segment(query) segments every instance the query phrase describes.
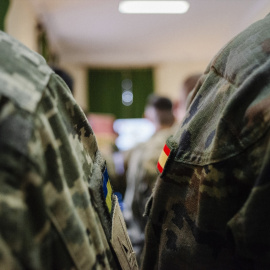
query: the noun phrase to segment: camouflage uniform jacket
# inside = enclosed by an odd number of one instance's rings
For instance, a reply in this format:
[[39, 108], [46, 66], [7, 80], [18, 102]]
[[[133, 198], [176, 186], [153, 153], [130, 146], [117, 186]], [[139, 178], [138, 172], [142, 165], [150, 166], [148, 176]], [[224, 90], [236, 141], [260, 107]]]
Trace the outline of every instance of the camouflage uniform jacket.
[[82, 270], [99, 269], [136, 269], [135, 255], [130, 244], [116, 198], [112, 193], [104, 162], [100, 155], [94, 134], [84, 114], [75, 101], [70, 91], [65, 84], [46, 64], [44, 59], [4, 33], [0, 31], [0, 179], [1, 183], [0, 196], [0, 269], [34, 269], [38, 270], [53, 269], [78, 269]]
[[149, 140], [134, 147], [129, 158], [127, 174], [127, 190], [124, 202], [124, 214], [128, 227], [128, 232], [135, 251], [139, 262], [144, 242], [144, 231], [146, 223], [146, 218], [143, 216], [146, 203], [150, 196], [158, 175], [156, 166], [161, 149], [162, 151], [163, 146], [167, 139], [172, 133], [170, 128], [165, 128], [155, 133]]
[[159, 269], [231, 269], [270, 269], [270, 119], [270, 15], [252, 25], [236, 37], [222, 49], [212, 61], [194, 90], [193, 97], [181, 126], [174, 136], [168, 140], [160, 157], [159, 165], [161, 173], [156, 183], [152, 197], [148, 202], [146, 210], [149, 219], [146, 229], [146, 242], [142, 270]]

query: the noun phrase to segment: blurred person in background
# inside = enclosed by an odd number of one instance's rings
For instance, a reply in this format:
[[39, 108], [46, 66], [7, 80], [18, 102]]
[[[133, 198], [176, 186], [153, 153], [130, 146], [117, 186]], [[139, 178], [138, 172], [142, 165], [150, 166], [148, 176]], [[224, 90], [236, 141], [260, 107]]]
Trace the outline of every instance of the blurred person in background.
[[72, 77], [67, 71], [62, 68], [55, 66], [51, 66], [52, 70], [64, 80], [70, 90], [73, 95], [74, 93], [74, 81]]
[[156, 165], [161, 150], [167, 138], [171, 135], [170, 128], [173, 124], [175, 119], [174, 118], [172, 110], [172, 103], [168, 98], [151, 95], [148, 99], [144, 113], [144, 117], [150, 120], [156, 126], [156, 132], [149, 140], [134, 147], [129, 153], [129, 157], [127, 163], [127, 170], [126, 174], [127, 182], [127, 188], [124, 200], [124, 216], [126, 220], [129, 234], [138, 260], [139, 261], [144, 241], [144, 231], [146, 220], [143, 215], [146, 202], [151, 194], [154, 185], [157, 177], [157, 172]]
[[177, 121], [176, 121], [175, 125], [178, 126], [179, 126], [179, 124], [183, 119], [185, 115], [187, 108], [188, 101], [188, 97], [192, 90], [195, 88], [196, 84], [201, 76], [203, 74], [199, 73], [193, 73], [195, 74], [191, 74], [186, 77], [181, 85], [179, 93], [179, 100], [174, 104], [173, 109], [174, 114]]
[[32, 269], [36, 270], [69, 269], [137, 269], [136, 258], [126, 231], [124, 220], [108, 176], [104, 159], [100, 155], [95, 136], [82, 109], [78, 106], [65, 82], [48, 66], [43, 58], [3, 32], [0, 32], [0, 175], [1, 187], [0, 194], [0, 269]]
[[197, 84], [195, 88], [186, 114], [175, 135], [167, 141], [158, 163], [160, 171], [153, 193], [147, 204], [146, 213], [148, 217], [142, 266], [142, 270], [163, 269], [177, 270], [182, 269], [270, 269], [270, 141], [270, 14], [263, 19], [253, 24], [229, 42], [214, 58]]

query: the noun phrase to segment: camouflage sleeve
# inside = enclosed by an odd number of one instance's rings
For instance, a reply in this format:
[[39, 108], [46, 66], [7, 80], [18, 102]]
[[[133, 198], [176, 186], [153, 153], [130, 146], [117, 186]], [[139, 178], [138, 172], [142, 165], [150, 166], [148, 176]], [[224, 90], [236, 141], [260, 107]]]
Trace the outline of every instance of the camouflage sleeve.
[[[47, 155], [42, 152], [41, 140], [33, 135], [39, 132], [35, 123], [35, 114], [31, 114], [20, 109], [7, 99], [1, 96], [0, 127], [0, 180], [1, 184], [0, 197], [0, 226], [1, 240], [2, 244], [0, 250], [1, 254], [0, 259], [0, 269], [50, 269], [52, 264], [57, 261], [54, 267], [60, 266], [64, 269], [72, 269], [74, 264], [63, 243], [57, 235], [57, 231], [48, 218], [48, 208], [46, 205], [44, 197], [45, 177], [45, 168], [44, 157]], [[52, 250], [56, 260], [50, 255], [50, 249]], [[49, 170], [53, 171], [53, 166]]]
[[270, 233], [269, 229], [270, 223], [270, 214], [268, 206], [270, 205], [270, 183], [269, 179], [270, 173], [270, 150], [269, 131], [265, 136], [265, 143], [260, 147], [258, 147], [257, 152], [261, 154], [257, 158], [257, 162], [261, 164], [258, 176], [254, 181], [254, 185], [248, 197], [243, 206], [227, 224], [228, 228], [228, 238], [231, 239], [231, 244], [234, 250], [236, 258], [243, 258], [247, 261], [252, 260], [258, 269], [265, 269], [266, 265], [269, 265], [269, 253]]
[[1, 187], [0, 194], [0, 259], [0, 269], [31, 269], [46, 270], [61, 269], [65, 270], [112, 269], [137, 269], [135, 255], [129, 240], [116, 196], [114, 195], [106, 169], [106, 164], [99, 151], [95, 135], [85, 115], [76, 102], [64, 81], [49, 68], [42, 57], [31, 51], [14, 39], [0, 31], [0, 176]]
[[[23, 269], [27, 266], [33, 269], [44, 269], [39, 264], [39, 255], [37, 247], [38, 239], [38, 232], [42, 231], [45, 211], [40, 190], [37, 186], [39, 178], [33, 166], [25, 156], [10, 145], [2, 143], [3, 136], [9, 136], [20, 140], [20, 134], [9, 133], [10, 129], [13, 125], [19, 125], [22, 119], [16, 118], [9, 116], [8, 122], [2, 121], [0, 125], [0, 135], [1, 139], [0, 148], [0, 180], [1, 184], [0, 195], [0, 230], [1, 234], [0, 263], [0, 269]], [[22, 135], [21, 141], [25, 140]], [[26, 139], [28, 134], [24, 134]], [[21, 131], [26, 133], [28, 131]], [[32, 202], [30, 201], [35, 198]]]
[[270, 269], [270, 244], [269, 177], [270, 173], [269, 136], [270, 81], [269, 36], [270, 15], [257, 22], [236, 37], [222, 49], [213, 60], [194, 91], [187, 113], [176, 134], [166, 142], [158, 163], [160, 174], [157, 180], [152, 196], [148, 202], [146, 212], [148, 219], [142, 269]]

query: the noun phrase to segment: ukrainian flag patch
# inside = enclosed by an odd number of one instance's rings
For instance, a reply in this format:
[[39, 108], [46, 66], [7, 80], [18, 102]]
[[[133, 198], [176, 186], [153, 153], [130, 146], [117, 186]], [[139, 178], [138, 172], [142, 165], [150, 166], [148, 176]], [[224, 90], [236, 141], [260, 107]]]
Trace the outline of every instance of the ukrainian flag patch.
[[165, 144], [163, 149], [160, 155], [157, 165], [157, 167], [160, 173], [162, 173], [164, 169], [164, 167], [166, 163], [171, 151], [169, 147]]
[[109, 213], [111, 213], [112, 207], [112, 188], [110, 183], [108, 174], [107, 169], [106, 167], [103, 174], [103, 189], [104, 195], [106, 202], [107, 208], [108, 206]]

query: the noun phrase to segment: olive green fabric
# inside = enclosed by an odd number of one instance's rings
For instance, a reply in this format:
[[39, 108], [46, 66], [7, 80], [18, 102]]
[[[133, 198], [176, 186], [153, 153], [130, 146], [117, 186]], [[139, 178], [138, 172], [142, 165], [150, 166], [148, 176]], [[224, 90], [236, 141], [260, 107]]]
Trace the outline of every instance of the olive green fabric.
[[143, 270], [160, 269], [270, 269], [270, 154], [270, 15], [242, 32], [223, 48], [212, 61], [194, 90], [190, 105], [183, 121], [175, 135], [166, 142], [171, 151], [163, 172], [158, 179], [151, 198], [147, 203], [146, 214], [149, 218], [146, 230], [146, 242], [144, 250]]
[[127, 189], [124, 200], [124, 209], [123, 213], [126, 221], [130, 238], [137, 256], [138, 263], [139, 264], [144, 242], [144, 231], [146, 223], [146, 218], [143, 216], [145, 205], [151, 194], [158, 175], [158, 171], [156, 165], [161, 151], [167, 139], [172, 133], [172, 128], [166, 128], [156, 132], [149, 140], [134, 147], [129, 154], [126, 178], [127, 178]]
[[[99, 152], [95, 137], [86, 117], [74, 99], [70, 91], [62, 79], [49, 68], [41, 56], [31, 51], [4, 33], [0, 32], [0, 180], [1, 184], [0, 195], [0, 269], [34, 269], [38, 270], [67, 269], [122, 269], [111, 244], [112, 234], [112, 224], [114, 209], [118, 204], [116, 195], [107, 196], [107, 202], [112, 203], [112, 209], [111, 214], [105, 200], [105, 194], [103, 190], [105, 163]], [[130, 261], [136, 270], [136, 263], [132, 249], [129, 245], [125, 253], [127, 258], [131, 257]], [[123, 224], [121, 234], [127, 232]], [[114, 235], [118, 233], [114, 228]]]

